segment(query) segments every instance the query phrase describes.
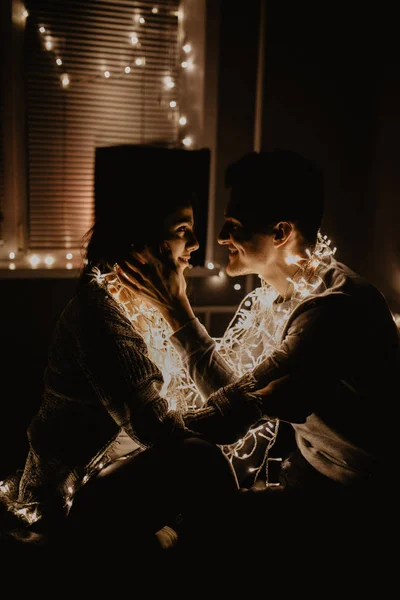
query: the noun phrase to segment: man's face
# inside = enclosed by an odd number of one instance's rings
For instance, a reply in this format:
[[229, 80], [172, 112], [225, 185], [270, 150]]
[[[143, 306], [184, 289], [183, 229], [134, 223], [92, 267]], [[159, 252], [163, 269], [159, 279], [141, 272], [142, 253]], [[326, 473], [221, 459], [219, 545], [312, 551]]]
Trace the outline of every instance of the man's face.
[[225, 222], [218, 237], [218, 243], [222, 245], [226, 245], [229, 251], [229, 261], [226, 267], [227, 275], [234, 276], [253, 274], [259, 274], [264, 273], [270, 262], [274, 260], [274, 250], [272, 234], [260, 233], [255, 232], [245, 225], [228, 210], [225, 216]]

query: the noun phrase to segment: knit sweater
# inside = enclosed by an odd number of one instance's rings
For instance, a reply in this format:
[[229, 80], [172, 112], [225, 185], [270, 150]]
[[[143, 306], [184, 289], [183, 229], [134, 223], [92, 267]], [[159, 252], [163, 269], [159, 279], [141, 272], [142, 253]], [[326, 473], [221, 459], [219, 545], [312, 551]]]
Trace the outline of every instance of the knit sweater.
[[[263, 402], [263, 414], [267, 418], [289, 422], [293, 427], [298, 448], [309, 463], [318, 471], [328, 477], [347, 486], [375, 480], [373, 476], [381, 474], [393, 454], [392, 447], [396, 438], [392, 413], [392, 406], [399, 396], [399, 332], [385, 298], [375, 287], [332, 257], [320, 266], [318, 274], [322, 282], [318, 292], [300, 302], [289, 315], [277, 347], [252, 373], [259, 388], [270, 384], [270, 393]], [[217, 350], [216, 344], [199, 321], [195, 320], [188, 323], [172, 336], [172, 340], [196, 384], [205, 396], [238, 378]]]
[[206, 421], [209, 440], [217, 436], [220, 441], [237, 439], [249, 425], [259, 419], [261, 414], [258, 402], [246, 393], [248, 382], [232, 383], [214, 393], [205, 408], [184, 415], [169, 409], [167, 401], [160, 393], [164, 378], [159, 368], [150, 360], [145, 342], [113, 297], [93, 280], [83, 280], [60, 316], [50, 345], [48, 361], [44, 375], [44, 391], [41, 406], [28, 427], [29, 452], [23, 469], [12, 475], [0, 487], [1, 500], [27, 524], [41, 518], [55, 520], [66, 517], [80, 487], [84, 485], [106, 465], [129, 454], [142, 451], [149, 447], [196, 434], [197, 421], [201, 432]]

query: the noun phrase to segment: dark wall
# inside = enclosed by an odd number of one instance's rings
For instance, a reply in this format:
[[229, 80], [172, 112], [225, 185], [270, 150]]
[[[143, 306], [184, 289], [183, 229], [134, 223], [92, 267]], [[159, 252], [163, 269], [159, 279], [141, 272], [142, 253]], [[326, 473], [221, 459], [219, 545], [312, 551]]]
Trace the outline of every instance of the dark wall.
[[394, 310], [400, 310], [400, 287], [399, 204], [400, 186], [398, 141], [400, 132], [400, 57], [394, 25], [396, 21], [393, 9], [376, 5], [347, 5], [344, 11], [332, 5], [331, 10], [324, 4], [308, 6], [303, 3], [290, 4], [290, 19], [285, 4], [266, 1], [267, 13], [263, 139], [263, 148], [285, 147], [298, 151], [319, 162], [325, 170], [326, 208], [323, 228], [337, 247], [337, 258], [372, 280], [386, 296]]
[[[400, 312], [400, 172], [399, 166], [400, 112], [400, 56], [394, 9], [388, 6], [347, 4], [344, 11], [337, 6], [328, 7], [324, 4], [282, 3], [262, 0], [265, 11], [264, 62], [262, 128], [262, 149], [285, 148], [295, 150], [316, 161], [324, 168], [327, 205], [322, 228], [337, 248], [337, 258], [368, 278], [382, 290], [394, 312]], [[257, 82], [257, 58], [259, 34], [260, 1], [247, 3], [245, 15], [241, 6], [222, 0], [220, 4], [218, 61], [219, 67], [215, 233], [219, 232], [227, 199], [223, 179], [226, 166], [241, 155], [254, 149], [255, 117], [255, 98]], [[215, 257], [218, 264], [226, 265], [226, 250], [215, 244]]]
[[[218, 233], [223, 223], [224, 210], [228, 197], [224, 184], [224, 172], [228, 164], [253, 149], [254, 143], [255, 113], [255, 100], [257, 80], [260, 4], [259, 0], [248, 2], [244, 8], [242, 4], [227, 0], [220, 2], [219, 41], [219, 53], [215, 58], [218, 62], [218, 97], [217, 132], [215, 232]], [[216, 263], [224, 266], [227, 261], [227, 250], [216, 243], [215, 252]]]
[[4, 474], [4, 471], [18, 466], [24, 457], [27, 448], [26, 429], [30, 419], [38, 407], [42, 391], [42, 377], [47, 357], [48, 345], [56, 320], [75, 289], [76, 281], [72, 279], [0, 279], [0, 324], [2, 351], [1, 370], [1, 405], [0, 466], [0, 480]]

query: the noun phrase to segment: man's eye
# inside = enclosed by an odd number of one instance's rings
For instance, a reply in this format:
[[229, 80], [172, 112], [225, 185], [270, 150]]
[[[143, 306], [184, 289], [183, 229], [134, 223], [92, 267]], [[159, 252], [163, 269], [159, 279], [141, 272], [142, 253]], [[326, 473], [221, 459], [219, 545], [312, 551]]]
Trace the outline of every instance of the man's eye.
[[182, 226], [178, 228], [177, 231], [178, 232], [184, 232], [182, 233], [186, 232], [187, 228], [186, 226]]

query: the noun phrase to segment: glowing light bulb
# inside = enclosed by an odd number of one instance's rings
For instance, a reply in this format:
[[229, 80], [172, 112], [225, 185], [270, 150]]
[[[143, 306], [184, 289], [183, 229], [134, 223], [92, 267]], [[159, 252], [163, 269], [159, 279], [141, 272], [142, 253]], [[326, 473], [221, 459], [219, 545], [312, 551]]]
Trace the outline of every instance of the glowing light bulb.
[[143, 17], [139, 17], [139, 22], [140, 24], [144, 24], [145, 23], [145, 19]]
[[159, 11], [160, 10], [156, 7], [154, 7], [153, 6], [152, 11], [153, 14], [157, 14]]
[[29, 261], [32, 267], [35, 268], [40, 263], [40, 259], [38, 255], [34, 254], [29, 257]]
[[169, 104], [171, 108], [176, 108], [177, 104], [177, 102], [173, 100], [169, 102]]
[[235, 284], [233, 285], [235, 286], [233, 286], [235, 290], [240, 290], [241, 288], [241, 284], [237, 283]]
[[39, 32], [42, 34], [46, 32], [46, 31], [45, 27], [41, 26], [40, 28], [39, 26]]
[[59, 66], [63, 65], [62, 64], [62, 60], [59, 58], [56, 59], [56, 64]]
[[70, 83], [70, 79], [68, 74], [64, 73], [61, 77], [62, 86], [65, 88], [69, 86]]
[[185, 116], [181, 116], [179, 119], [179, 124], [182, 126], [186, 124], [187, 122], [187, 118]]
[[207, 263], [207, 268], [211, 270], [214, 269], [214, 263], [210, 261], [210, 262]]
[[129, 74], [131, 71], [131, 70], [130, 66], [126, 66], [125, 69], [125, 73]]
[[45, 45], [46, 50], [50, 51], [51, 49], [52, 51], [53, 45], [51, 40], [50, 40], [46, 40]]
[[131, 36], [131, 43], [134, 45], [138, 44], [139, 40], [136, 33], [133, 33]]
[[66, 262], [66, 269], [71, 270], [73, 267], [72, 263], [68, 262], [67, 264]]
[[191, 50], [191, 45], [188, 43], [186, 43], [183, 47], [183, 49], [185, 53], [189, 53]]
[[24, 11], [23, 9], [22, 16], [25, 20], [29, 15], [29, 14], [28, 10], [25, 9]]
[[104, 77], [106, 78], [110, 78], [111, 74], [107, 69], [105, 72], [104, 70]]
[[73, 254], [70, 252], [69, 251], [66, 255], [66, 259], [69, 260], [71, 260], [73, 258]]
[[44, 260], [44, 261], [47, 266], [51, 266], [53, 265], [55, 260], [53, 256], [46, 256]]
[[163, 79], [164, 84], [167, 89], [172, 89], [175, 85], [175, 84], [170, 76], [165, 76]]
[[16, 267], [15, 263], [11, 262], [8, 266], [9, 270], [15, 270], [16, 268]]
[[15, 256], [15, 252], [11, 251], [8, 256], [9, 256], [10, 259], [14, 259], [16, 255]]
[[190, 146], [192, 143], [192, 138], [190, 137], [185, 137], [182, 141], [182, 143], [186, 146]]
[[301, 259], [301, 257], [297, 255], [289, 255], [285, 260], [286, 264], [290, 265], [294, 264], [298, 264]]
[[144, 57], [140, 57], [135, 60], [135, 64], [138, 66], [144, 66], [145, 64], [145, 59]]
[[182, 68], [187, 68], [189, 64], [188, 61], [183, 61], [181, 64]]

